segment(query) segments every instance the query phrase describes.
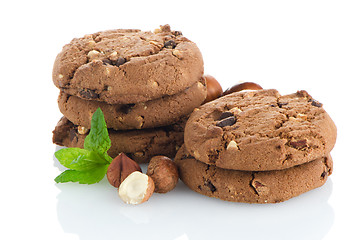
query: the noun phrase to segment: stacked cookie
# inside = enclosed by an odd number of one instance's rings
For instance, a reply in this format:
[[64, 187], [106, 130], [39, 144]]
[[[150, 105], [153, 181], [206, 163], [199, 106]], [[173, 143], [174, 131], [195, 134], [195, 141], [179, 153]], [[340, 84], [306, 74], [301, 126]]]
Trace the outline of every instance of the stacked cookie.
[[175, 157], [175, 161], [179, 168], [181, 180], [193, 190], [205, 195], [230, 201], [254, 203], [272, 203], [281, 202], [323, 185], [328, 177], [332, 172], [332, 160], [329, 153], [334, 146], [336, 139], [336, 128], [333, 122], [320, 103], [315, 100], [305, 91], [299, 91], [293, 94], [282, 96], [275, 90], [259, 90], [237, 92], [220, 98], [204, 105], [194, 111], [187, 122], [185, 129], [185, 144], [180, 149]]
[[200, 106], [206, 97], [206, 85], [203, 77], [203, 62], [201, 54], [195, 43], [191, 42], [178, 31], [172, 31], [167, 24], [152, 32], [129, 29], [104, 31], [74, 39], [69, 44], [65, 45], [56, 58], [53, 71], [53, 82], [60, 90], [58, 101], [59, 108], [64, 116], [59, 122], [53, 133], [53, 143], [69, 147], [83, 147], [83, 142], [90, 128], [92, 115], [98, 107], [103, 111], [112, 144], [109, 155], [114, 157], [121, 152], [127, 153], [131, 158], [139, 162], [147, 162], [153, 155], [165, 155], [173, 158], [177, 150], [182, 145], [185, 120], [195, 107]]

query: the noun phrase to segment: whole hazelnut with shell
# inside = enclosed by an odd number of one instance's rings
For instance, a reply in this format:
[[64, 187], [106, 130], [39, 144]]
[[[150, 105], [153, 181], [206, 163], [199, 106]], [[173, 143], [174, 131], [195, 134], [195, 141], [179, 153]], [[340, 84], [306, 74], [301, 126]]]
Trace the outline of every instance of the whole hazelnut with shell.
[[223, 92], [221, 85], [219, 83], [213, 76], [209, 75], [204, 75], [205, 81], [206, 79], [207, 92], [207, 96], [204, 102], [205, 103], [209, 102], [218, 98], [222, 96]]
[[260, 85], [253, 82], [242, 82], [235, 85], [230, 88], [229, 88], [221, 95], [223, 96], [236, 92], [244, 90], [258, 90], [263, 89]]
[[155, 156], [151, 158], [151, 159], [148, 166], [147, 172], [146, 174], [152, 178], [154, 182], [155, 186], [155, 192], [160, 193], [166, 193], [174, 189], [175, 188], [179, 178], [178, 170], [177, 167], [173, 161], [169, 158], [165, 156]]

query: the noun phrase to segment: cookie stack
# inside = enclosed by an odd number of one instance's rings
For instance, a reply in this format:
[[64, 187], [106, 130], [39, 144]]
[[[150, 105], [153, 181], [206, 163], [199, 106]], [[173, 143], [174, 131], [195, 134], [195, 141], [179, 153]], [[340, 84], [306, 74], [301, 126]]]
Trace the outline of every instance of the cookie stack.
[[203, 77], [203, 62], [201, 54], [195, 43], [191, 42], [178, 31], [171, 31], [169, 25], [164, 25], [152, 32], [128, 29], [104, 31], [74, 39], [69, 44], [65, 45], [56, 58], [53, 71], [53, 82], [60, 90], [58, 101], [60, 110], [64, 116], [59, 122], [53, 133], [53, 143], [69, 147], [83, 147], [84, 140], [90, 128], [93, 113], [100, 107], [104, 114], [112, 144], [108, 154], [113, 157], [122, 152], [127, 153], [130, 157], [138, 162], [147, 162], [153, 155], [165, 155], [173, 158], [177, 150], [182, 144], [185, 120], [195, 107], [200, 106], [206, 97], [206, 85]]
[[179, 168], [181, 180], [194, 191], [208, 196], [230, 201], [254, 203], [274, 203], [281, 202], [323, 185], [332, 171], [332, 160], [329, 153], [334, 146], [336, 139], [336, 128], [333, 122], [320, 103], [315, 100], [305, 91], [299, 91], [293, 94], [282, 96], [275, 90], [260, 90], [254, 91], [233, 93], [206, 104], [195, 110], [187, 121], [185, 129], [185, 143], [176, 154], [175, 161]]

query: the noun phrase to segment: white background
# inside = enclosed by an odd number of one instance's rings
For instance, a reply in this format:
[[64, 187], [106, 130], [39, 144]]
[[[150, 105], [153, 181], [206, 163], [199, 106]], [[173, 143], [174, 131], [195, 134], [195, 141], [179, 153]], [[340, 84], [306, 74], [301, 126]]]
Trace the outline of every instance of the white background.
[[[0, 6], [0, 54], [1, 150], [0, 197], [1, 239], [242, 239], [362, 239], [361, 225], [362, 205], [361, 157], [362, 137], [361, 105], [362, 55], [362, 1], [323, 1], [317, 0], [291, 1], [156, 1], [64, 1], [1, 1]], [[51, 141], [51, 132], [61, 115], [57, 107], [58, 89], [53, 85], [51, 77], [53, 61], [63, 45], [75, 37], [81, 37], [85, 34], [113, 28], [135, 28], [150, 30], [167, 23], [197, 43], [203, 54], [205, 65], [205, 72], [214, 76], [220, 81], [224, 89], [239, 81], [254, 81], [266, 88], [275, 88], [284, 94], [304, 89], [321, 102], [334, 120], [338, 128], [337, 144], [332, 152], [335, 165], [334, 173], [323, 187], [286, 202], [272, 205], [255, 205], [226, 202], [196, 194], [180, 183], [174, 191], [164, 195], [156, 194], [146, 203], [139, 206], [128, 206], [120, 201], [115, 190], [105, 181], [95, 185], [62, 184], [57, 185], [52, 181], [60, 172], [54, 164], [53, 155], [55, 148]]]

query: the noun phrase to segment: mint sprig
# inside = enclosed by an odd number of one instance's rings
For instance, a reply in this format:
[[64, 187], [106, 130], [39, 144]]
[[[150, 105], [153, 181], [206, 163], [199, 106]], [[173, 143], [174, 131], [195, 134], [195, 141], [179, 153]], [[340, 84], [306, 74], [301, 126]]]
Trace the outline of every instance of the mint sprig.
[[109, 137], [107, 128], [103, 113], [99, 107], [92, 116], [91, 125], [91, 129], [84, 142], [84, 149], [80, 148], [66, 148], [58, 150], [55, 154], [55, 156], [63, 166], [69, 168], [54, 179], [56, 183], [74, 182], [78, 182], [82, 184], [91, 184], [96, 183], [102, 180], [106, 173], [109, 165], [112, 159], [107, 153], [111, 145], [111, 141]]

